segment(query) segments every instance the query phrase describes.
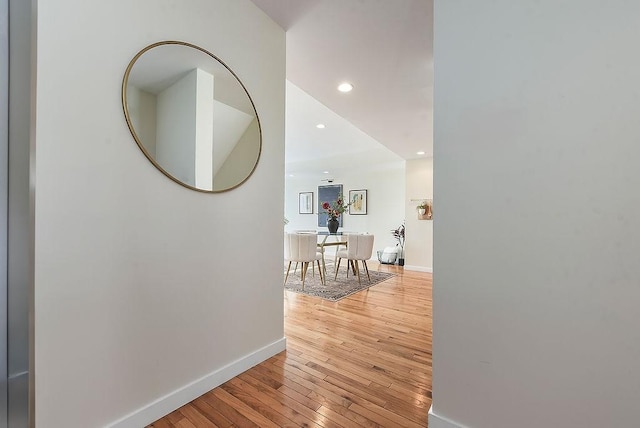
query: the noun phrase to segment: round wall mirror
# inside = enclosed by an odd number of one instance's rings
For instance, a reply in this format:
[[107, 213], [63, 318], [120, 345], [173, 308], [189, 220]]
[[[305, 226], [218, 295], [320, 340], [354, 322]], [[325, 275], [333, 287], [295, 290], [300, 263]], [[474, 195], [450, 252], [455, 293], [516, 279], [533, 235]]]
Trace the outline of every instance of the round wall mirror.
[[197, 46], [185, 42], [163, 41], [148, 46], [135, 55], [127, 67], [123, 80], [122, 99], [125, 117], [133, 137], [144, 154], [160, 171], [173, 180], [191, 189], [204, 192], [220, 192], [232, 189], [246, 181], [253, 172], [259, 160], [261, 149], [261, 128], [255, 107], [245, 87], [231, 69], [213, 54]]

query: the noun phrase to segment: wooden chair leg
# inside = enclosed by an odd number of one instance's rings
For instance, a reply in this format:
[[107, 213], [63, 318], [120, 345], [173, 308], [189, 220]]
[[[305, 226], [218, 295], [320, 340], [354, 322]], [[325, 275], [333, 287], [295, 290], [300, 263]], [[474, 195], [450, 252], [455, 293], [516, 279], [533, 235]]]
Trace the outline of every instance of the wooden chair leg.
[[340, 248], [340, 245], [339, 245], [335, 247], [334, 260], [334, 264], [338, 263], [337, 262], [338, 257], [337, 255]]
[[368, 269], [368, 267], [365, 260], [362, 261], [369, 281], [370, 284], [371, 282], [370, 275]]
[[337, 264], [336, 264], [334, 280], [338, 279], [337, 278], [338, 270], [339, 269], [340, 263], [342, 259], [340, 258], [337, 259]]
[[302, 288], [304, 291], [306, 273], [308, 268], [308, 262], [303, 262], [301, 266], [301, 274], [302, 284]]
[[355, 268], [358, 279], [359, 285], [361, 285], [361, 281], [359, 269], [358, 265], [358, 261], [356, 260], [353, 261]]
[[318, 267], [320, 279], [322, 285], [326, 285], [326, 277], [323, 273], [322, 269], [320, 265], [320, 261], [316, 259], [316, 263]]
[[354, 262], [356, 262], [353, 260], [349, 260], [349, 263], [347, 271], [347, 279], [350, 271], [354, 274], [352, 275], [356, 275], [356, 270]]
[[326, 269], [326, 265], [324, 257], [324, 251], [322, 254], [322, 269], [324, 277], [326, 282], [326, 273], [327, 273]]
[[289, 262], [283, 285], [286, 284], [286, 283], [289, 273], [292, 262], [290, 260]]

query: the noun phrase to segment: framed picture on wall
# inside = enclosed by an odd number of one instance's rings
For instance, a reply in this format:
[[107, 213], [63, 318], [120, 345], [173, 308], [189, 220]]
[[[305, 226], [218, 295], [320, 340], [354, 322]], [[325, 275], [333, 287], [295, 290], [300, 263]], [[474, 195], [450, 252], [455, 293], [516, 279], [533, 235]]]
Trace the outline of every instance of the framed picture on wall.
[[[332, 204], [337, 200], [339, 196], [343, 194], [343, 188], [342, 183], [338, 185], [332, 185], [318, 186], [318, 227], [326, 227], [327, 223], [328, 217], [326, 213], [322, 208], [322, 204], [325, 202]], [[339, 227], [343, 227], [343, 214], [338, 215]]]
[[349, 190], [349, 215], [367, 215], [367, 190]]
[[299, 214], [313, 214], [313, 192], [299, 192]]

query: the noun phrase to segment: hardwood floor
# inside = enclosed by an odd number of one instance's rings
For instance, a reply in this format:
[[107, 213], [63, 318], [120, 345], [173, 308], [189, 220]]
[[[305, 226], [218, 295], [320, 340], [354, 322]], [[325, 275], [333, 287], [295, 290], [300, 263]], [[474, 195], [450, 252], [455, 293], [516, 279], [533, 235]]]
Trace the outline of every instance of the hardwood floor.
[[394, 266], [370, 264], [370, 269], [398, 273], [395, 277], [335, 303], [285, 291], [285, 335], [287, 339], [287, 350], [267, 360], [148, 426], [156, 428], [237, 427], [426, 427], [428, 410], [431, 404], [432, 290], [432, 274], [408, 271]]

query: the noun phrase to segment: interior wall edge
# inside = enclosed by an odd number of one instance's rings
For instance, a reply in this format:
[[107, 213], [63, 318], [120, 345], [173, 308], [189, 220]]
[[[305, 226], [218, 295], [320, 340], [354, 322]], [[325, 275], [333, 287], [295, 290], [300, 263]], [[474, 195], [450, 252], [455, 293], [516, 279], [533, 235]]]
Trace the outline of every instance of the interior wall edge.
[[428, 426], [431, 428], [469, 428], [448, 419], [442, 416], [436, 414], [433, 410], [433, 406], [431, 406], [429, 410]]
[[36, 1], [7, 0], [8, 16], [8, 102], [8, 151], [6, 159], [7, 185], [1, 187], [6, 190], [6, 255], [6, 259], [7, 339], [7, 425], [16, 428], [36, 425], [31, 413], [35, 404], [30, 400], [32, 376], [31, 367], [33, 353], [31, 312], [33, 300], [33, 259], [34, 216], [33, 203], [34, 189], [32, 185], [34, 134], [35, 37]]
[[404, 266], [404, 270], [421, 272], [432, 273], [433, 273], [433, 268], [429, 267], [420, 266], [406, 265]]
[[208, 374], [201, 378], [182, 387], [131, 413], [123, 418], [108, 425], [109, 428], [138, 428], [149, 424], [168, 414], [249, 369], [286, 349], [286, 338], [282, 338], [223, 367]]
[[0, 266], [0, 428], [7, 428], [7, 405], [8, 385], [7, 352], [8, 348], [7, 335], [7, 240], [8, 181], [8, 116], [9, 112], [8, 108], [9, 100], [8, 94], [9, 84], [9, 41], [8, 36], [9, 14], [8, 0], [0, 0], [0, 115], [3, 126], [0, 135], [0, 221]]

